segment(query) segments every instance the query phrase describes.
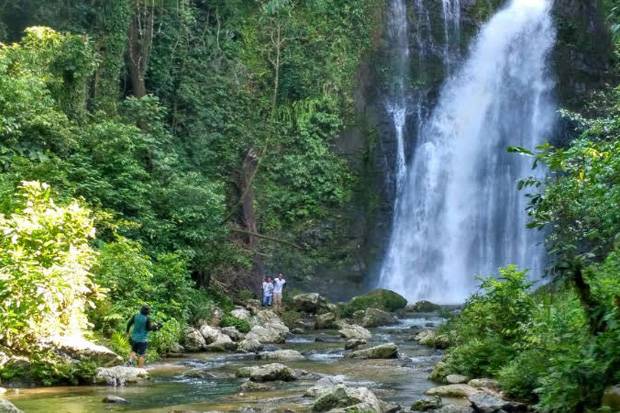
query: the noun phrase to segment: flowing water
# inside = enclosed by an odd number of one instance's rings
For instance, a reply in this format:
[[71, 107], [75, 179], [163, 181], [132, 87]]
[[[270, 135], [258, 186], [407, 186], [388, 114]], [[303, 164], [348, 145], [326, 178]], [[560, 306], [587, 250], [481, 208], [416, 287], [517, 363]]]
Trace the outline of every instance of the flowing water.
[[[313, 399], [303, 397], [304, 392], [316, 382], [316, 376], [290, 383], [276, 382], [272, 390], [247, 393], [240, 392], [241, 379], [235, 378], [235, 371], [240, 367], [268, 363], [256, 360], [255, 355], [209, 353], [187, 354], [185, 358], [171, 359], [149, 366], [152, 379], [148, 384], [118, 387], [100, 386], [60, 387], [24, 389], [9, 392], [6, 397], [26, 413], [78, 413], [133, 412], [153, 413], [203, 411], [243, 411], [246, 407], [262, 412], [294, 411], [299, 412], [310, 411]], [[346, 384], [369, 387], [383, 400], [398, 403], [406, 408], [432, 386], [427, 377], [432, 367], [441, 357], [441, 352], [417, 344], [412, 338], [416, 331], [428, 324], [436, 325], [442, 321], [437, 315], [429, 314], [401, 320], [399, 325], [373, 329], [373, 340], [368, 344], [377, 344], [388, 341], [397, 343], [402, 358], [393, 360], [356, 360], [344, 358], [344, 340], [339, 338], [335, 331], [319, 331], [292, 337], [281, 348], [296, 349], [306, 356], [304, 361], [283, 362], [292, 368], [305, 370], [314, 375], [343, 375]], [[107, 405], [101, 402], [104, 396], [113, 394], [128, 400], [128, 404]], [[184, 374], [192, 369], [202, 369], [213, 376], [209, 378], [194, 378]], [[321, 336], [325, 342], [315, 342], [317, 336]]]
[[[532, 275], [540, 275], [544, 262], [544, 251], [541, 244], [541, 234], [526, 229], [526, 198], [516, 190], [517, 180], [531, 174], [531, 160], [507, 153], [507, 146], [534, 147], [548, 138], [553, 126], [554, 106], [550, 96], [553, 85], [546, 63], [555, 40], [555, 32], [550, 15], [551, 0], [513, 0], [484, 25], [473, 43], [467, 58], [442, 87], [438, 103], [417, 137], [413, 155], [396, 206], [393, 231], [380, 277], [380, 286], [398, 291], [411, 300], [426, 299], [444, 303], [462, 302], [476, 287], [475, 276], [494, 274], [499, 266], [514, 263], [529, 269]], [[455, 18], [458, 0], [443, 0], [445, 15]], [[457, 25], [446, 31], [446, 39], [456, 35]]]

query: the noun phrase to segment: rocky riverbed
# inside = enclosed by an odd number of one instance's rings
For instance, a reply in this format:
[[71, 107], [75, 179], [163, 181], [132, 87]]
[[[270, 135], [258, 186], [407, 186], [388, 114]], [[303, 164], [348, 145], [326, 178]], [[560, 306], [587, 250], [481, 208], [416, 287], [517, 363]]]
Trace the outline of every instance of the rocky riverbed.
[[[49, 412], [81, 413], [118, 411], [145, 412], [266, 411], [312, 411], [321, 391], [316, 391], [317, 383], [326, 385], [328, 391], [336, 392], [335, 397], [349, 397], [346, 392], [360, 392], [359, 388], [366, 389], [384, 404], [380, 408], [387, 412], [401, 406], [406, 410], [434, 384], [427, 378], [433, 366], [441, 357], [441, 351], [418, 344], [414, 339], [417, 332], [426, 326], [438, 324], [441, 320], [436, 314], [414, 314], [400, 318], [395, 325], [371, 328], [372, 336], [362, 348], [366, 349], [392, 342], [398, 349], [397, 357], [389, 348], [380, 355], [391, 358], [374, 359], [365, 357], [349, 357], [352, 352], [344, 350], [348, 339], [332, 329], [306, 331], [302, 334], [289, 334], [283, 343], [265, 345], [263, 351], [256, 353], [231, 353], [209, 352], [187, 353], [148, 366], [149, 379], [130, 385], [38, 388], [11, 390], [5, 397], [26, 413]], [[269, 365], [277, 362], [291, 370], [295, 379], [275, 376], [276, 381], [248, 380], [248, 374], [239, 374], [245, 368]], [[109, 404], [102, 401], [109, 396], [117, 396], [108, 399]]]

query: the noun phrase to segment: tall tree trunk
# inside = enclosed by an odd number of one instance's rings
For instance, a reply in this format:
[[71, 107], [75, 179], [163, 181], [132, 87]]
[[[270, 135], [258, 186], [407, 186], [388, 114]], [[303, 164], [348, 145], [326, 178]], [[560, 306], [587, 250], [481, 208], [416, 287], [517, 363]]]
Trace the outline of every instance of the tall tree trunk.
[[128, 64], [131, 84], [134, 97], [140, 98], [146, 95], [146, 91], [145, 78], [151, 51], [154, 33], [155, 4], [155, 0], [136, 0], [134, 14], [128, 32]]
[[240, 181], [241, 199], [242, 219], [243, 225], [247, 231], [246, 238], [247, 249], [253, 252], [253, 261], [252, 280], [249, 280], [249, 284], [253, 286], [257, 291], [260, 284], [260, 279], [264, 270], [262, 260], [257, 250], [259, 238], [251, 234], [257, 233], [257, 224], [254, 203], [254, 192], [252, 186], [253, 180], [257, 170], [258, 162], [258, 157], [254, 147], [248, 150], [243, 161]]
[[573, 278], [574, 284], [582, 306], [584, 309], [588, 318], [590, 332], [594, 335], [603, 332], [607, 329], [607, 325], [604, 319], [604, 314], [602, 308], [597, 302], [592, 293], [590, 286], [584, 277], [581, 263], [576, 263]]

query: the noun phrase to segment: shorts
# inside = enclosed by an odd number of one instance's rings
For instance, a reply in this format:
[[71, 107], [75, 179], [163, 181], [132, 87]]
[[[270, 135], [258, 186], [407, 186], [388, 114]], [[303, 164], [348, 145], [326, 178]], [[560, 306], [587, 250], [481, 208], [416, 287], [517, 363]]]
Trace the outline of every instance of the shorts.
[[131, 339], [131, 349], [133, 353], [134, 351], [137, 355], [141, 356], [145, 355], [147, 348], [147, 342], [135, 342]]
[[273, 301], [275, 305], [281, 305], [282, 303], [282, 293], [273, 293]]

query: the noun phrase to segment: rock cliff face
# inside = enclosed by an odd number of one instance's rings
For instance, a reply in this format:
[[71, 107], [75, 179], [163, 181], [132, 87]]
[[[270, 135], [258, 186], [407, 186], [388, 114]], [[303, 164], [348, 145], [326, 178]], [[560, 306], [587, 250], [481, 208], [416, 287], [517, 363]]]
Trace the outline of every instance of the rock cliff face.
[[[340, 237], [343, 241], [342, 259], [326, 264], [317, 275], [324, 282], [322, 292], [333, 298], [353, 294], [374, 282], [389, 238], [395, 192], [396, 145], [394, 128], [386, 106], [386, 97], [389, 93], [393, 70], [390, 66], [393, 45], [389, 38], [388, 6], [390, 2], [386, 2], [381, 27], [377, 27], [375, 49], [359, 67], [355, 98], [357, 114], [356, 122], [338, 140], [336, 150], [348, 158], [358, 180], [354, 196], [341, 219], [344, 223]], [[555, 93], [559, 106], [579, 111], [584, 109], [584, 103], [593, 91], [603, 88], [609, 79], [612, 50], [609, 32], [600, 0], [556, 0], [552, 6], [557, 30], [557, 41], [551, 60], [556, 79]], [[433, 107], [440, 87], [448, 72], [445, 60], [445, 15], [440, 2], [433, 0], [422, 0], [408, 3], [409, 7], [407, 19], [410, 50], [409, 86], [422, 101], [421, 108], [422, 117]], [[448, 38], [453, 44], [448, 48], [453, 55], [452, 68], [458, 65], [458, 59], [466, 53], [468, 46], [480, 27], [506, 0], [462, 0], [456, 2], [460, 7], [458, 34]], [[407, 160], [410, 156], [417, 125], [416, 114], [408, 113], [405, 124], [405, 135], [409, 139], [405, 149]], [[564, 143], [572, 137], [561, 123], [553, 142]], [[413, 10], [412, 4], [423, 8]]]

